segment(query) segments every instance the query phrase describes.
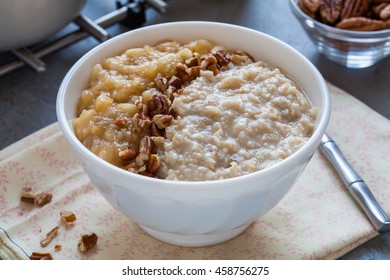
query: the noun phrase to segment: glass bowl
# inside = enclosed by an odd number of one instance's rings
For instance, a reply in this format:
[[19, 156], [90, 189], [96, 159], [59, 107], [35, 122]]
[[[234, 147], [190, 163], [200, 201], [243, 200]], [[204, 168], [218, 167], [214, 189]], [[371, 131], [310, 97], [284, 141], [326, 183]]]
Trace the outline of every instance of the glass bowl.
[[390, 29], [378, 31], [350, 31], [332, 27], [315, 20], [307, 15], [298, 7], [297, 0], [290, 0], [290, 6], [294, 14], [310, 38], [316, 46], [318, 51], [332, 61], [340, 65], [353, 69], [358, 69], [371, 66], [382, 59], [386, 57], [390, 54]]

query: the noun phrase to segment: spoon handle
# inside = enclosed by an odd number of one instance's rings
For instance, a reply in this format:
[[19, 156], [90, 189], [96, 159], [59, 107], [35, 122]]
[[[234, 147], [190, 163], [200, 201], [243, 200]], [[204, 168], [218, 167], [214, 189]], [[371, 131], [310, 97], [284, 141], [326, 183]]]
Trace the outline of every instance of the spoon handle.
[[333, 166], [339, 175], [354, 199], [356, 200], [378, 232], [382, 233], [385, 232], [390, 231], [390, 220], [377, 201], [366, 184], [363, 180], [347, 161], [339, 148], [329, 135], [325, 133], [319, 146], [320, 150]]

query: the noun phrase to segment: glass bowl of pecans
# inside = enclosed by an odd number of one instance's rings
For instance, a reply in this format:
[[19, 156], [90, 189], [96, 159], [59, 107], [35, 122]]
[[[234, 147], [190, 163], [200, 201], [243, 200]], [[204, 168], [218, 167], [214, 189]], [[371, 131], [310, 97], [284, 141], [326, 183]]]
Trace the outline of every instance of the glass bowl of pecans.
[[390, 0], [290, 0], [290, 6], [294, 14], [308, 35], [317, 47], [318, 51], [332, 61], [340, 65], [353, 69], [365, 68], [373, 65], [390, 54]]
[[216, 22], [173, 22], [140, 28], [117, 36], [99, 45], [85, 55], [69, 70], [59, 89], [56, 110], [59, 124], [72, 151], [79, 160], [91, 181], [111, 205], [155, 238], [173, 244], [185, 246], [205, 246], [219, 243], [239, 235], [254, 221], [275, 207], [291, 188], [313, 155], [327, 126], [330, 114], [330, 99], [326, 83], [317, 69], [301, 54], [290, 46], [268, 35], [248, 28]]

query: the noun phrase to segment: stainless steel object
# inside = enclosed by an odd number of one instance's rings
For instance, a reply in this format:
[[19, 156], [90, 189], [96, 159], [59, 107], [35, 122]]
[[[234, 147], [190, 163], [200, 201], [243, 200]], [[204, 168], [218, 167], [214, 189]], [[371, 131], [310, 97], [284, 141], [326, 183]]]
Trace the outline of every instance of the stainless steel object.
[[373, 195], [364, 181], [345, 159], [341, 151], [329, 135], [325, 134], [322, 138], [319, 146], [320, 150], [333, 166], [341, 178], [351, 194], [363, 210], [378, 232], [382, 233], [390, 231], [390, 220]]
[[[125, 3], [117, 2], [117, 9], [93, 21], [89, 18], [81, 14], [72, 21], [77, 24], [80, 28], [54, 40], [48, 40], [42, 44], [37, 48], [36, 45], [32, 50], [26, 47], [15, 49], [10, 51], [15, 55], [14, 59], [0, 66], [0, 76], [4, 75], [26, 65], [30, 66], [38, 72], [42, 72], [46, 70], [46, 65], [41, 59], [46, 56], [70, 45], [91, 35], [101, 42], [107, 40], [110, 36], [104, 28], [108, 27], [114, 24], [119, 23], [130, 29], [138, 28], [146, 21], [145, 14], [146, 8], [150, 7], [163, 12], [167, 10], [167, 5], [163, 0], [153, 1], [140, 1], [125, 1]], [[1, 40], [1, 30], [2, 26], [0, 26], [0, 38]], [[151, 2], [157, 4], [152, 7]], [[0, 8], [5, 4], [0, 3]], [[0, 52], [2, 42], [0, 41]], [[161, 4], [159, 9], [158, 6], [159, 4]], [[0, 16], [2, 12], [0, 9]]]
[[86, 0], [0, 0], [0, 51], [5, 51], [17, 49], [37, 43], [58, 31], [64, 27], [77, 17], [85, 4]]
[[145, 2], [151, 6], [151, 7], [155, 9], [159, 12], [162, 13], [166, 13], [168, 8], [168, 7], [167, 3], [162, 0], [145, 0]]

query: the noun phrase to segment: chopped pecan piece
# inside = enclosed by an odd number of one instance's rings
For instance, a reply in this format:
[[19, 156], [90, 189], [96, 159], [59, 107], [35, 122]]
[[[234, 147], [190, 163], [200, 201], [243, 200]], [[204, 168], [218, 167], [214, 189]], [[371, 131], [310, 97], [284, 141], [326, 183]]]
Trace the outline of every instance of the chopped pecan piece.
[[199, 58], [197, 56], [193, 56], [193, 57], [186, 60], [185, 59], [185, 64], [189, 67], [198, 66], [199, 64]]
[[183, 81], [185, 81], [190, 77], [189, 68], [184, 64], [178, 64], [176, 67], [177, 76]]
[[127, 165], [122, 169], [124, 169], [133, 173], [137, 173], [139, 168], [139, 167], [136, 162], [133, 162]]
[[128, 119], [129, 118], [123, 117], [119, 117], [115, 119], [113, 123], [114, 124], [120, 128], [127, 128], [129, 124]]
[[152, 173], [145, 170], [141, 171], [139, 171], [138, 174], [141, 175], [148, 177], [152, 177], [156, 176]]
[[168, 82], [168, 85], [171, 86], [172, 86], [176, 89], [177, 89], [181, 88], [182, 84], [181, 80], [177, 77], [176, 76], [172, 76]]
[[143, 102], [143, 97], [141, 96], [139, 96], [137, 101], [135, 103], [136, 106], [139, 111], [140, 114], [143, 119], [147, 117], [149, 113], [148, 107]]
[[140, 115], [142, 114], [136, 113], [132, 118], [132, 130], [135, 132], [143, 131], [149, 127], [151, 123], [150, 119], [147, 117]]
[[237, 66], [245, 65], [254, 61], [252, 57], [248, 54], [244, 52], [235, 52], [235, 53], [231, 55], [231, 60], [234, 65], [239, 65]]
[[31, 252], [33, 253], [29, 256], [30, 260], [53, 260], [53, 258], [51, 254], [49, 253], [35, 252]]
[[92, 234], [88, 234], [82, 235], [78, 243], [78, 250], [81, 252], [85, 252], [95, 247], [97, 243], [98, 239], [98, 236], [94, 233], [90, 233]]
[[156, 77], [154, 79], [155, 86], [160, 90], [163, 91], [165, 91], [167, 87], [167, 79], [163, 77], [161, 73], [158, 73]]
[[200, 76], [200, 71], [201, 73], [202, 67], [200, 66], [194, 66], [189, 69], [190, 77], [195, 78]]
[[23, 188], [21, 193], [20, 200], [24, 202], [34, 204], [35, 202], [36, 195], [35, 194], [32, 190], [31, 188]]
[[44, 192], [37, 194], [35, 198], [35, 201], [38, 206], [43, 206], [48, 203], [52, 200], [52, 194]]
[[136, 157], [137, 154], [135, 150], [129, 147], [124, 150], [120, 151], [119, 150], [118, 156], [123, 160], [130, 160]]
[[68, 211], [62, 210], [64, 211], [60, 211], [60, 217], [62, 222], [67, 225], [69, 224], [73, 224], [77, 219], [75, 214], [73, 212], [69, 211]]
[[46, 234], [46, 237], [42, 240], [40, 241], [40, 245], [43, 247], [47, 246], [56, 236], [60, 228], [61, 227], [57, 226], [54, 228]]
[[142, 138], [141, 139], [139, 147], [139, 153], [136, 158], [136, 162], [138, 165], [139, 166], [144, 166], [145, 164], [149, 159], [149, 157], [152, 151], [153, 146], [152, 145], [153, 143], [150, 137], [151, 136], [145, 136]]
[[208, 54], [201, 57], [201, 65], [203, 69], [206, 69], [209, 65], [216, 64], [217, 62], [217, 60], [215, 56], [211, 54]]
[[155, 123], [159, 129], [163, 129], [170, 125], [170, 124], [174, 118], [173, 117], [172, 115], [158, 114], [153, 117], [154, 124]]
[[224, 66], [228, 65], [230, 61], [230, 57], [227, 53], [222, 50], [217, 50], [214, 55], [217, 60], [218, 64], [222, 66]]
[[149, 156], [149, 160], [147, 164], [147, 171], [153, 174], [157, 173], [160, 167], [160, 157], [156, 154], [152, 154]]
[[165, 112], [169, 107], [171, 103], [171, 102], [166, 95], [160, 94], [156, 94], [152, 96], [148, 103], [149, 115], [151, 117], [152, 117], [157, 114]]
[[206, 67], [206, 69], [210, 71], [212, 71], [214, 76], [218, 74], [219, 72], [217, 65], [218, 64], [212, 64]]
[[164, 141], [164, 137], [160, 136], [155, 136], [157, 137], [151, 137], [152, 141], [153, 141], [155, 146], [159, 146], [163, 145]]
[[62, 250], [62, 245], [56, 244], [54, 247], [55, 251], [57, 252], [61, 250]]
[[165, 135], [164, 134], [164, 130], [159, 128], [158, 127], [155, 122], [152, 122], [151, 126], [150, 127], [151, 136], [157, 137]]

